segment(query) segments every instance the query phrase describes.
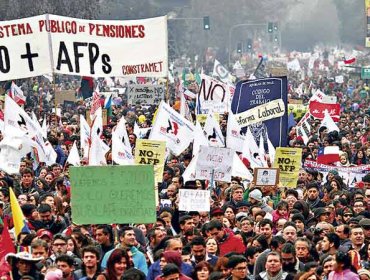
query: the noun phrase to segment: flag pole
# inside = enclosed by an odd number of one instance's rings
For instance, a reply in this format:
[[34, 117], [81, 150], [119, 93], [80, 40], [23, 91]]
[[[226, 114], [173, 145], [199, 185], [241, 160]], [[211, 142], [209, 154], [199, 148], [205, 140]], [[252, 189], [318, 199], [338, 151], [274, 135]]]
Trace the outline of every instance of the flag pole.
[[166, 97], [168, 105], [170, 103], [169, 100], [170, 102], [169, 97], [169, 78], [167, 75], [166, 84]]

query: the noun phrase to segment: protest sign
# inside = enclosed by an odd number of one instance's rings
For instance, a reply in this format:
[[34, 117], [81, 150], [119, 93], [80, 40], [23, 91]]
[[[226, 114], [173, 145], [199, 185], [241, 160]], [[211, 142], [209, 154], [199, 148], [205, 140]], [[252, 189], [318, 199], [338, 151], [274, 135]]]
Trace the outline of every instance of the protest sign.
[[172, 206], [172, 201], [169, 199], [160, 199], [160, 204], [162, 208], [167, 207], [171, 208]]
[[323, 103], [316, 101], [310, 101], [309, 106], [309, 111], [311, 115], [315, 118], [320, 120], [324, 119], [325, 114], [324, 113], [326, 110], [336, 123], [337, 121], [338, 123], [340, 116], [340, 105], [339, 103], [333, 104]]
[[135, 149], [135, 164], [148, 164], [154, 166], [155, 182], [156, 184], [162, 182], [163, 173], [165, 161], [166, 148], [166, 144], [164, 141], [160, 141], [143, 139], [137, 139]]
[[280, 183], [285, 187], [292, 188], [296, 188], [298, 177], [300, 167], [301, 169], [302, 152], [302, 148], [287, 148], [277, 147], [274, 162], [273, 167], [280, 169]]
[[[102, 113], [103, 123], [104, 126], [108, 124], [108, 120], [107, 109], [102, 109]], [[86, 112], [86, 120], [90, 126], [91, 124], [90, 109], [87, 109]]]
[[235, 115], [236, 120], [241, 127], [245, 127], [254, 124], [276, 118], [281, 117], [285, 114], [285, 105], [282, 99], [278, 99], [255, 107], [244, 112]]
[[288, 104], [288, 116], [291, 113], [293, 113], [294, 119], [299, 118], [299, 119], [303, 117], [307, 111], [308, 110], [307, 106], [306, 106], [302, 104]]
[[[259, 139], [260, 135], [268, 133], [270, 139], [274, 147], [282, 146], [286, 146], [287, 142], [287, 135], [288, 115], [286, 114], [287, 110], [287, 77], [282, 77], [280, 78], [269, 78], [250, 81], [242, 81], [237, 84], [231, 106], [232, 112], [236, 115], [246, 112], [249, 110], [270, 102], [274, 101], [271, 105], [275, 105], [271, 108], [275, 112], [269, 117], [274, 117], [270, 119], [261, 118], [262, 122], [253, 123], [250, 127], [255, 139]], [[247, 122], [242, 125], [244, 133], [249, 122], [250, 121], [246, 121]], [[282, 114], [280, 111], [286, 112], [280, 117], [275, 117], [276, 116]], [[270, 108], [268, 104], [265, 108]]]
[[209, 212], [210, 210], [210, 191], [208, 190], [200, 190], [184, 189], [180, 189], [179, 192], [179, 211], [188, 211]]
[[222, 114], [228, 110], [230, 91], [227, 84], [225, 84], [211, 77], [202, 74], [201, 77], [202, 80], [200, 85], [197, 99], [196, 110], [197, 114], [208, 114], [209, 111]]
[[323, 185], [327, 180], [327, 176], [329, 171], [334, 170], [338, 171], [340, 177], [342, 177], [344, 184], [345, 184], [352, 188], [357, 186], [355, 184], [363, 180], [361, 179], [370, 172], [370, 164], [350, 167], [341, 167], [328, 165], [324, 164], [320, 164], [314, 161], [308, 160], [306, 158], [304, 165], [305, 168], [311, 168], [316, 170], [319, 172], [323, 173]]
[[64, 104], [65, 101], [70, 101], [75, 102], [76, 100], [76, 91], [74, 90], [63, 90], [59, 91], [56, 91], [55, 96], [55, 103], [58, 104]]
[[[204, 126], [207, 119], [207, 114], [197, 114], [196, 117], [197, 122], [203, 127]], [[213, 114], [214, 119], [218, 122], [220, 121], [220, 114], [216, 113]]]
[[212, 176], [214, 181], [222, 181], [229, 182], [231, 181], [231, 177], [233, 158], [233, 151], [228, 148], [223, 148], [207, 146], [200, 146], [196, 167], [196, 171], [195, 178], [203, 180], [211, 180]]
[[0, 52], [0, 81], [31, 77], [51, 73], [97, 77], [126, 76], [167, 77], [168, 65], [167, 16], [138, 20], [123, 21], [113, 20], [85, 20], [48, 14], [27, 18], [0, 22], [1, 47]]
[[279, 182], [279, 169], [277, 168], [254, 168], [254, 176], [253, 181], [255, 186], [276, 186]]
[[145, 104], [159, 104], [165, 97], [165, 88], [164, 86], [156, 85], [145, 85], [137, 84], [135, 85], [129, 85], [127, 89], [127, 93], [128, 103], [133, 105], [138, 104], [142, 105]]
[[155, 211], [154, 174], [152, 166], [144, 165], [130, 165], [126, 166], [100, 166], [70, 167], [71, 183], [72, 187], [71, 192], [72, 218], [75, 224], [93, 224], [152, 223], [156, 221]]

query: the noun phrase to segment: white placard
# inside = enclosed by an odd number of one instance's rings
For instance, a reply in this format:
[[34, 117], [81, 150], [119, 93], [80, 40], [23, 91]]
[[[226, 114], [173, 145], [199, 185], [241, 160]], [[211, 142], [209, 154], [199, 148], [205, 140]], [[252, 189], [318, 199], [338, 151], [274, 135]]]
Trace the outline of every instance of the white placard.
[[129, 85], [127, 89], [128, 103], [129, 104], [133, 105], [140, 104], [140, 105], [147, 104], [149, 105], [158, 104], [163, 100], [164, 100], [165, 94], [165, 88], [164, 86], [156, 85], [143, 85], [138, 84], [134, 85]]
[[233, 158], [233, 151], [228, 148], [223, 148], [207, 146], [200, 146], [196, 168], [196, 172], [195, 177], [198, 179], [211, 180], [213, 173], [213, 181], [222, 181], [229, 182], [231, 181], [231, 177]]
[[190, 211], [209, 212], [210, 210], [210, 191], [208, 190], [200, 190], [184, 189], [180, 189], [179, 192], [179, 211]]
[[168, 65], [167, 16], [138, 20], [123, 21], [113, 20], [85, 20], [48, 14], [27, 18], [0, 22], [0, 81], [24, 78], [42, 75], [53, 72], [61, 74], [100, 77], [114, 76], [133, 77], [167, 77]]

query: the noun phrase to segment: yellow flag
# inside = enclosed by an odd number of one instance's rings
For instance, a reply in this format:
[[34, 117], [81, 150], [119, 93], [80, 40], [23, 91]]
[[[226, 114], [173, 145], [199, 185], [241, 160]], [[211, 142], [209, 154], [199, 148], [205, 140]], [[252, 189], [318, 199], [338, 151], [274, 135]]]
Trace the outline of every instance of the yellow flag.
[[20, 206], [14, 193], [12, 188], [9, 188], [10, 200], [12, 215], [14, 226], [15, 232], [15, 236], [17, 237], [19, 233], [23, 232], [28, 233], [30, 233], [30, 229], [28, 227], [27, 222], [24, 216]]

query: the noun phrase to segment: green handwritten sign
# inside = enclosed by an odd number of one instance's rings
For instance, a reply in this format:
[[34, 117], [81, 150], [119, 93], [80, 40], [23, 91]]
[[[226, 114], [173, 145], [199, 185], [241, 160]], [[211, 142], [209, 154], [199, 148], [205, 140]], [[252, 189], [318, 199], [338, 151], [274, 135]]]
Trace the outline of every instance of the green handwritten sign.
[[154, 171], [152, 165], [132, 165], [128, 166], [97, 166], [75, 167], [70, 167], [71, 183], [71, 195], [72, 221], [77, 224], [100, 224], [123, 223], [154, 223], [156, 220], [156, 210], [154, 184]]

